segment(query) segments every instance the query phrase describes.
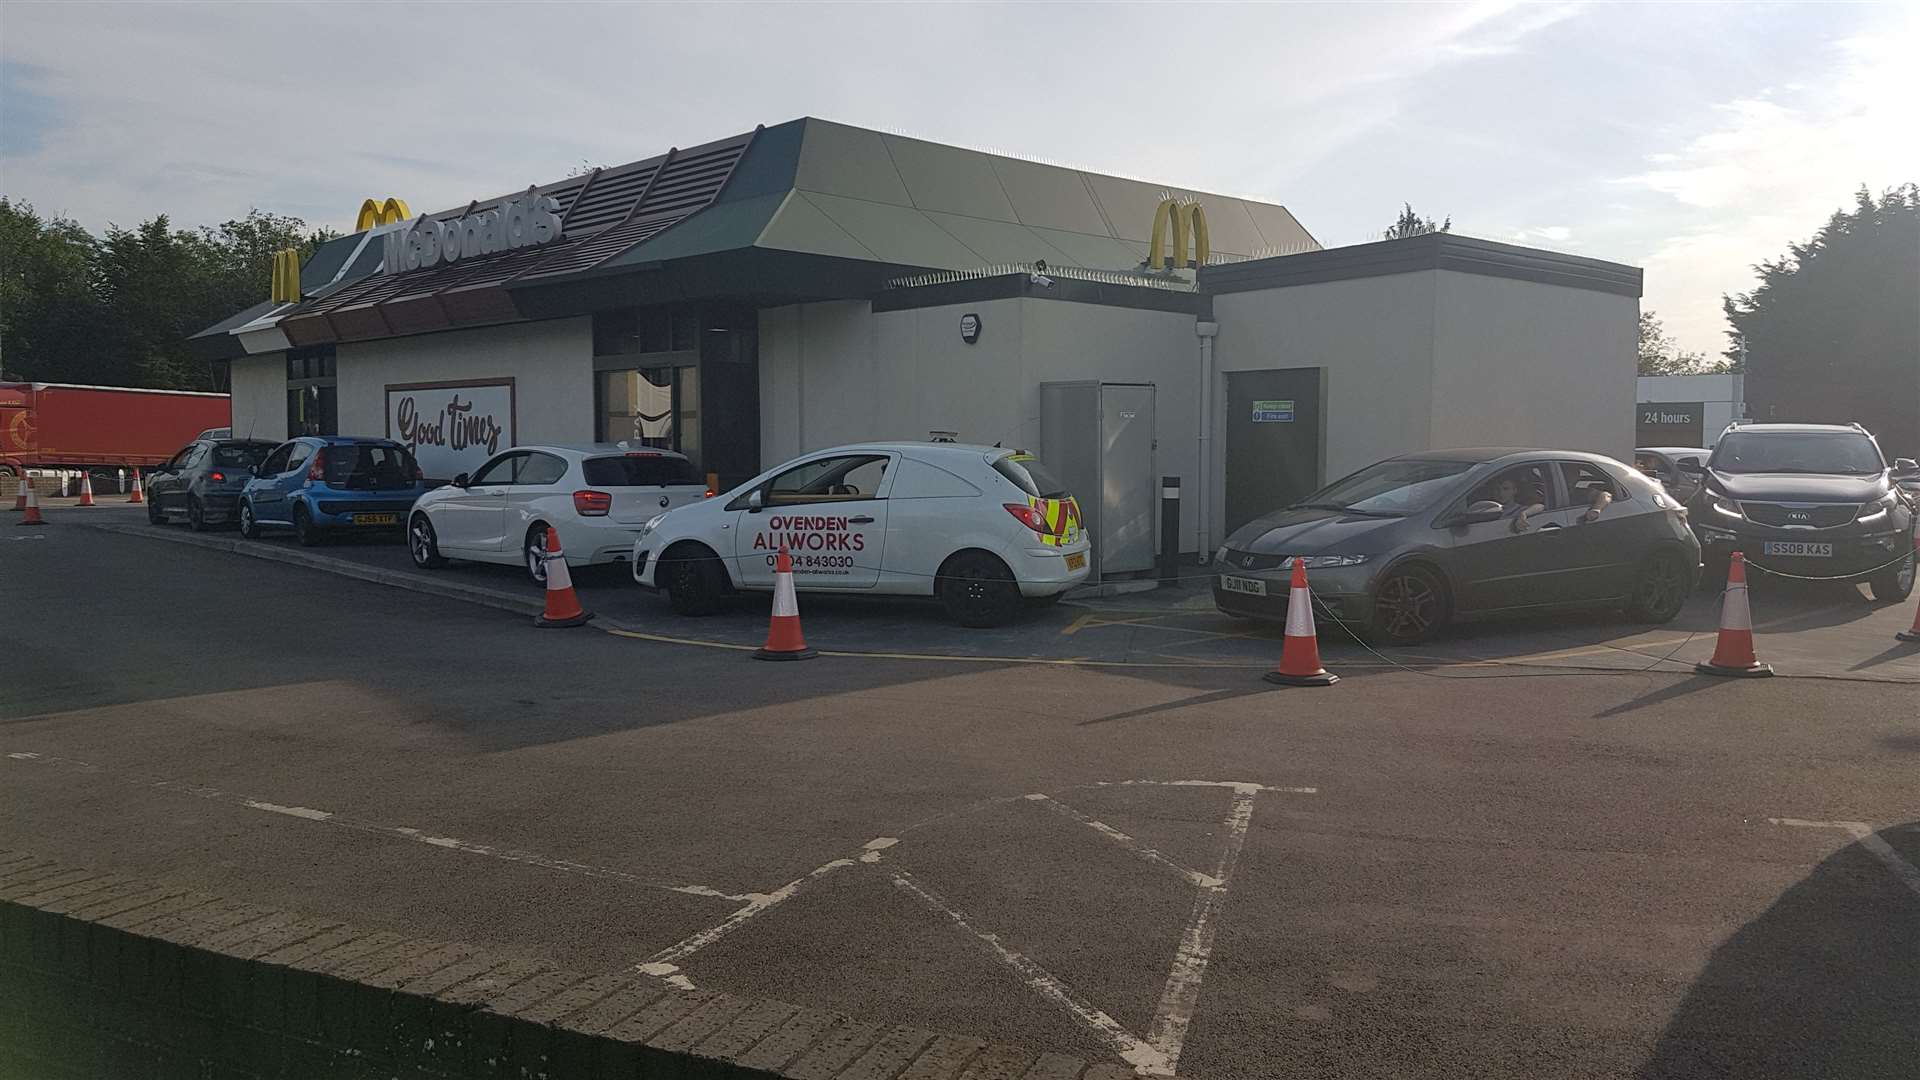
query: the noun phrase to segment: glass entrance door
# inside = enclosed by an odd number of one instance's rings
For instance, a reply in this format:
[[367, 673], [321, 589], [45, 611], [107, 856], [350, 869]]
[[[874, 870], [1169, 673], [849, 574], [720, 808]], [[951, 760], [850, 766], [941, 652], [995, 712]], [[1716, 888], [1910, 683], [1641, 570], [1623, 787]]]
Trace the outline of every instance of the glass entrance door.
[[679, 366], [598, 371], [596, 393], [597, 401], [596, 438], [609, 442], [625, 442], [679, 451], [697, 463], [701, 461], [701, 441], [698, 368]]

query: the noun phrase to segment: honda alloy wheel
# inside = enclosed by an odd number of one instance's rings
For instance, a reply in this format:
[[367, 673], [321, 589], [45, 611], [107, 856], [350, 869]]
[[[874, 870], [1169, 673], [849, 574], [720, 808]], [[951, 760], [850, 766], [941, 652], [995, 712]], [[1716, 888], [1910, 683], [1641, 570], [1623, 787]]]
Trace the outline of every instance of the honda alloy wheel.
[[1427, 640], [1444, 625], [1448, 615], [1445, 588], [1435, 572], [1417, 564], [1391, 570], [1376, 586], [1368, 636], [1384, 644], [1411, 645]]

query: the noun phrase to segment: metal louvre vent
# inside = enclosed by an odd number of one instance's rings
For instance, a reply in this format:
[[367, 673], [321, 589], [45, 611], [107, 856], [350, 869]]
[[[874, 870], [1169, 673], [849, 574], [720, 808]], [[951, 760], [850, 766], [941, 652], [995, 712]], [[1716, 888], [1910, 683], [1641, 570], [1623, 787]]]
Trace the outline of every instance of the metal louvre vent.
[[590, 234], [619, 221], [627, 214], [636, 199], [644, 193], [658, 170], [657, 164], [618, 174], [603, 173], [580, 200], [567, 211], [565, 221], [566, 233], [575, 236]]
[[1854, 519], [1859, 508], [1856, 504], [1793, 504], [1761, 503], [1742, 501], [1740, 505], [1748, 518], [1756, 523], [1773, 527], [1831, 528], [1849, 523]]

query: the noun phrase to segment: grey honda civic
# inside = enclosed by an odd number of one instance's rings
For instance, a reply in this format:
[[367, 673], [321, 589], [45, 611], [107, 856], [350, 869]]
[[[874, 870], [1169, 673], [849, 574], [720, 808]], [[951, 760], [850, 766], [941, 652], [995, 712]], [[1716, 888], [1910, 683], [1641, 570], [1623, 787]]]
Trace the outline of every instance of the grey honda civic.
[[1405, 645], [1423, 641], [1453, 620], [1572, 607], [1616, 607], [1638, 622], [1667, 623], [1680, 612], [1699, 574], [1700, 550], [1682, 506], [1634, 468], [1608, 457], [1574, 451], [1482, 448], [1419, 452], [1382, 461], [1339, 480], [1294, 504], [1235, 529], [1218, 553], [1213, 589], [1217, 608], [1230, 615], [1277, 620], [1286, 618], [1293, 558], [1303, 558], [1317, 614], [1382, 644]]

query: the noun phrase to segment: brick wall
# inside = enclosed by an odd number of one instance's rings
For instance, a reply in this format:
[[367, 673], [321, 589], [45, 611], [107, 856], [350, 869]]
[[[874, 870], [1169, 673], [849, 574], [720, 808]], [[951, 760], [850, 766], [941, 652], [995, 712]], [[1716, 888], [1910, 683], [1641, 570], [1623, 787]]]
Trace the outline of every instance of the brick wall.
[[24, 852], [0, 850], [0, 1077], [95, 1078], [476, 1078], [572, 1080], [647, 1077], [789, 1077], [825, 1080], [1120, 1080], [1133, 1074], [1123, 1065], [1044, 1055], [914, 1028], [872, 1025], [831, 1013], [706, 990], [680, 991], [645, 977], [622, 973], [588, 976], [458, 943], [417, 939], [219, 898], [179, 887], [74, 868]]

